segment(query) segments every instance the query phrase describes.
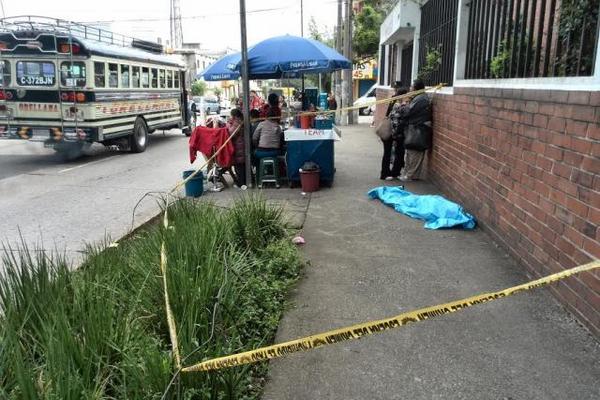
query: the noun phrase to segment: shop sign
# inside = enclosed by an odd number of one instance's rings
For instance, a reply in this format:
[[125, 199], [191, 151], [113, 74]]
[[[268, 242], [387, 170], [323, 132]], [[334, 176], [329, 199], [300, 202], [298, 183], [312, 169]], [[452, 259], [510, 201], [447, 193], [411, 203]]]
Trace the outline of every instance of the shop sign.
[[354, 80], [369, 79], [376, 79], [374, 72], [376, 68], [376, 64], [375, 60], [370, 60], [362, 63], [358, 63], [353, 65], [353, 76], [352, 74]]

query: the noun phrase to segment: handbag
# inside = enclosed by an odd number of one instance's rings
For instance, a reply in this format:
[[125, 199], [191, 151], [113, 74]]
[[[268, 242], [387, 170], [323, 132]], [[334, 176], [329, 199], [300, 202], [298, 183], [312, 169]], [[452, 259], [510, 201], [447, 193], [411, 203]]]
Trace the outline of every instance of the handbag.
[[404, 148], [411, 150], [423, 151], [429, 149], [431, 146], [431, 128], [426, 125], [421, 124], [419, 125], [415, 125], [411, 124], [405, 129], [404, 138]]
[[381, 140], [385, 141], [389, 140], [392, 136], [392, 130], [390, 118], [386, 117], [380, 123], [375, 130], [375, 133], [379, 136]]

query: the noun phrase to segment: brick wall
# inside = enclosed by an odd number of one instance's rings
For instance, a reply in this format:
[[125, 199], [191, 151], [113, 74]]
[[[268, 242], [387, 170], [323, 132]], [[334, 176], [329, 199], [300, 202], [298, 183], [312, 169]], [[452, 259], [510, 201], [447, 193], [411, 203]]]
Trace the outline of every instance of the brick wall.
[[[441, 189], [460, 202], [479, 219], [482, 226], [526, 268], [529, 274], [535, 277], [552, 273], [600, 258], [600, 106], [600, 93], [559, 91], [454, 88], [454, 95], [437, 94], [434, 98], [434, 143], [431, 155], [430, 177]], [[595, 334], [600, 337], [600, 270], [592, 273], [584, 273], [552, 286], [551, 291]]]

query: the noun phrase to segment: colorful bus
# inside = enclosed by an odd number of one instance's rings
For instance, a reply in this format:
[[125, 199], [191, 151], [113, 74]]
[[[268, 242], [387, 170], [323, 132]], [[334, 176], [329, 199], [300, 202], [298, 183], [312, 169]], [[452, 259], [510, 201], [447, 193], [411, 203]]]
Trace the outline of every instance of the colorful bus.
[[178, 128], [188, 135], [190, 130], [185, 80], [184, 64], [164, 53], [161, 45], [120, 35], [101, 29], [58, 19], [26, 16], [0, 19], [0, 138], [43, 141], [45, 145], [70, 154], [76, 154], [94, 142], [125, 147], [134, 152], [143, 152], [146, 148], [148, 134], [158, 130]]

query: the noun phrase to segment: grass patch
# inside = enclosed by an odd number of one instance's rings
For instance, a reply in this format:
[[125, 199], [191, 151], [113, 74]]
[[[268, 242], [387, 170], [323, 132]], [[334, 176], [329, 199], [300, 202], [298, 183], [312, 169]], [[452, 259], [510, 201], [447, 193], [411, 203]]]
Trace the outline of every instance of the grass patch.
[[[264, 200], [250, 197], [238, 201], [229, 211], [204, 203], [180, 202], [168, 209], [171, 229], [166, 230], [157, 224], [137, 234], [114, 248], [90, 247], [83, 267], [71, 273], [64, 259], [39, 252], [23, 251], [4, 254], [5, 274], [0, 277], [0, 365], [0, 399], [160, 399], [174, 373], [160, 274], [159, 253], [162, 240], [166, 241], [168, 260], [168, 281], [171, 304], [176, 320], [183, 365], [189, 365], [213, 357], [250, 349], [272, 342], [284, 306], [286, 291], [297, 278], [302, 261], [286, 232], [281, 209], [268, 206]], [[265, 363], [206, 373], [193, 373], [180, 376], [167, 395], [168, 399], [253, 399], [260, 395], [266, 368]]]

